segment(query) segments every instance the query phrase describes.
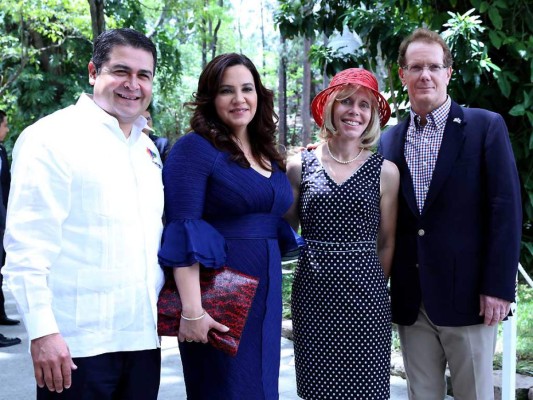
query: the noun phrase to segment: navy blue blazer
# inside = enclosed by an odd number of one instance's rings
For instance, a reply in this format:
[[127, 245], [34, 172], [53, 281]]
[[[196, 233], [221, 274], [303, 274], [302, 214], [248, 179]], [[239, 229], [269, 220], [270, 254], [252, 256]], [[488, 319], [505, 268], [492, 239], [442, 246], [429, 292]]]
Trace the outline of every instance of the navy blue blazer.
[[399, 204], [395, 251], [391, 274], [391, 298], [393, 322], [403, 325], [412, 325], [416, 320], [422, 300], [431, 322], [440, 326], [463, 326], [482, 323], [483, 317], [479, 317], [481, 293], [514, 302], [516, 273], [519, 260], [522, 214], [519, 178], [505, 122], [500, 115], [486, 110], [465, 108], [452, 101], [439, 153], [424, 207], [420, 214], [416, 202], [412, 179], [404, 154], [404, 145], [409, 119], [384, 132], [378, 148], [385, 158], [395, 163], [400, 171]]

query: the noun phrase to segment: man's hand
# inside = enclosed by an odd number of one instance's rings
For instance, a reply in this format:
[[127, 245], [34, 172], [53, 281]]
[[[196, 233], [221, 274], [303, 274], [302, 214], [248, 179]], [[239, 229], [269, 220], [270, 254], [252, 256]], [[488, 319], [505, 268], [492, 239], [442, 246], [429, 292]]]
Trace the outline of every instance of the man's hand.
[[67, 344], [59, 333], [55, 333], [32, 340], [30, 350], [33, 362], [35, 378], [38, 386], [42, 389], [45, 385], [50, 391], [60, 393], [71, 386], [71, 371], [78, 368], [73, 362]]
[[509, 313], [510, 309], [510, 302], [502, 299], [485, 295], [480, 295], [480, 316], [484, 316], [484, 325], [492, 326], [503, 320]]
[[313, 150], [317, 148], [321, 143], [324, 143], [324, 141], [320, 141], [320, 142], [309, 143], [306, 147], [307, 148], [302, 148], [302, 151], [306, 149], [309, 150]]

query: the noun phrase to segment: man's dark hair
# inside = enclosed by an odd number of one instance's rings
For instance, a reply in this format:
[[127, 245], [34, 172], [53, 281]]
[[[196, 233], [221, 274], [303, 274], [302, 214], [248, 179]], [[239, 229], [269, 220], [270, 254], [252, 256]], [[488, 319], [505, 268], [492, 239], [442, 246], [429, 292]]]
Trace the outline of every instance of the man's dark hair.
[[4, 120], [4, 119], [7, 115], [4, 111], [0, 109], [0, 124], [2, 124]]
[[143, 34], [131, 28], [122, 28], [118, 29], [113, 29], [105, 31], [98, 36], [94, 43], [92, 61], [96, 68], [98, 74], [103, 64], [107, 62], [114, 47], [119, 46], [129, 46], [138, 49], [146, 50], [151, 53], [153, 57], [154, 69], [153, 73], [155, 74], [157, 59], [157, 51], [153, 42]]

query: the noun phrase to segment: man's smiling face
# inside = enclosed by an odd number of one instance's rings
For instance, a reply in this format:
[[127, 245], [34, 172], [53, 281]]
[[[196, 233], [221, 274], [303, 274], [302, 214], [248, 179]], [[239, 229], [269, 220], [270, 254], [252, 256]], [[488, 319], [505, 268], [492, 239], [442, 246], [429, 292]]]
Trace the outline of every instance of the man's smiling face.
[[146, 50], [125, 46], [115, 46], [109, 55], [109, 60], [102, 65], [100, 71], [96, 71], [95, 65], [90, 61], [89, 66], [89, 83], [94, 86], [93, 97], [94, 102], [105, 111], [117, 119], [122, 129], [129, 132], [133, 123], [149, 105], [152, 94], [154, 63], [152, 54]]

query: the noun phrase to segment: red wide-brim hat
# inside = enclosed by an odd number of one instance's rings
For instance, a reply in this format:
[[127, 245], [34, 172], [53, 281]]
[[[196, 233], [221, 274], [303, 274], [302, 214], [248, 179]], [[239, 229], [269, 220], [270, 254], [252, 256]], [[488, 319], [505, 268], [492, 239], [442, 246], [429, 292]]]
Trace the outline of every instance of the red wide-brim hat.
[[335, 75], [330, 82], [328, 87], [317, 94], [313, 100], [311, 106], [312, 115], [316, 123], [321, 127], [323, 126], [323, 111], [330, 94], [337, 88], [342, 85], [359, 85], [369, 89], [374, 95], [378, 103], [380, 123], [381, 127], [385, 126], [391, 115], [391, 110], [389, 105], [385, 98], [379, 93], [377, 80], [371, 72], [361, 68], [351, 68], [342, 71]]

